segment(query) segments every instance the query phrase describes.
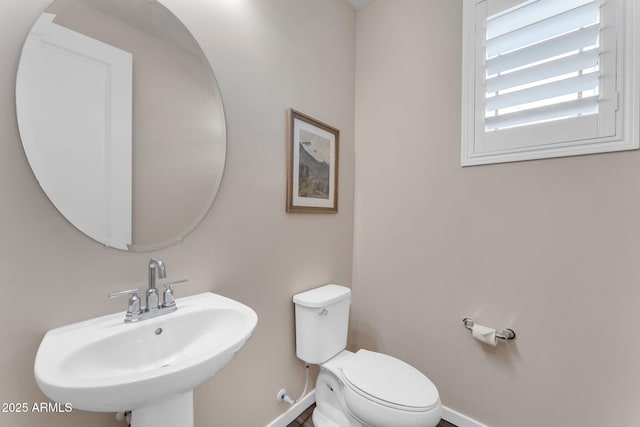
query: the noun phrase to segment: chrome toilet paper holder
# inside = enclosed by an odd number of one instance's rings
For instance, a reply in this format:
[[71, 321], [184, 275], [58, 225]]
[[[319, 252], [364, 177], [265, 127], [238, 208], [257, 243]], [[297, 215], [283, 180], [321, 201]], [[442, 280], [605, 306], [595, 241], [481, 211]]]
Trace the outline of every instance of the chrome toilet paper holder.
[[[515, 339], [516, 335], [515, 331], [510, 328], [504, 328], [501, 332], [497, 332], [495, 336], [499, 339], [506, 340], [510, 340]], [[475, 323], [471, 318], [465, 318], [462, 320], [465, 327], [470, 331], [472, 331]]]

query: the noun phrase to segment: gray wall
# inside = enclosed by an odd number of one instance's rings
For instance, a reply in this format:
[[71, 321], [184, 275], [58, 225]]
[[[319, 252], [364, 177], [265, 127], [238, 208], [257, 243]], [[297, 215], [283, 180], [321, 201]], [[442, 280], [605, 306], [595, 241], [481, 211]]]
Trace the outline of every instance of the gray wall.
[[[177, 296], [212, 291], [244, 302], [258, 312], [259, 322], [254, 335], [227, 368], [195, 390], [196, 426], [263, 426], [287, 408], [274, 400], [275, 393], [284, 385], [295, 395], [302, 390], [305, 366], [295, 358], [292, 294], [327, 282], [347, 283], [351, 280], [354, 164], [354, 67], [355, 13], [344, 0], [236, 0], [170, 0], [162, 1], [190, 28], [211, 62], [223, 96], [227, 121], [228, 145], [226, 170], [216, 203], [201, 225], [181, 244], [147, 254], [126, 253], [100, 246], [72, 227], [49, 202], [30, 171], [20, 143], [14, 107], [15, 74], [23, 40], [36, 17], [47, 5], [47, 0], [1, 0], [0, 75], [0, 219], [0, 259], [3, 303], [0, 313], [0, 402], [37, 402], [46, 400], [33, 379], [33, 362], [38, 345], [46, 330], [92, 317], [124, 310], [125, 301], [107, 301], [107, 292], [145, 284], [147, 259], [152, 255], [165, 259], [169, 279], [190, 278], [190, 284], [176, 290]], [[340, 178], [340, 212], [336, 215], [289, 215], [285, 213], [285, 143], [286, 111], [290, 106], [341, 129]], [[84, 425], [115, 426], [114, 415], [76, 412], [69, 414], [0, 414], [0, 424], [20, 427]]]
[[[640, 151], [636, 151], [465, 168], [460, 167], [460, 84], [462, 1], [440, 0], [379, 0], [357, 13], [356, 125], [356, 205], [352, 329], [352, 344], [386, 352], [408, 361], [426, 373], [439, 388], [444, 404], [494, 427], [535, 426], [636, 426], [640, 417], [640, 348], [636, 320], [640, 298]], [[465, 315], [491, 327], [513, 327], [519, 335], [515, 342], [492, 349], [473, 340], [460, 321]]]

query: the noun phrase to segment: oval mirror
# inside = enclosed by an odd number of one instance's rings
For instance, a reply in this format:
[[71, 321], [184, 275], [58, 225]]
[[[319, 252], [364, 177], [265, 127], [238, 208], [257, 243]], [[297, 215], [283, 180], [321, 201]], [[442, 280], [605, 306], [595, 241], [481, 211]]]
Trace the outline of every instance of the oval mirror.
[[33, 172], [47, 196], [64, 217], [85, 234], [107, 246], [130, 251], [156, 250], [180, 240], [195, 228], [210, 209], [221, 181], [225, 161], [226, 141], [224, 113], [219, 89], [208, 61], [190, 32], [167, 8], [152, 0], [55, 0], [38, 19], [27, 36], [20, 60], [16, 84], [16, 99], [18, 123], [24, 149]]

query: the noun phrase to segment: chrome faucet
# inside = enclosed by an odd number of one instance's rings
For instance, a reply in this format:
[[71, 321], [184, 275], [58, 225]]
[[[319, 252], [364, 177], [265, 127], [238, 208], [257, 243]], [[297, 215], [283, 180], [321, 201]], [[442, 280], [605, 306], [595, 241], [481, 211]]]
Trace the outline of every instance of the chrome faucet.
[[124, 323], [135, 322], [158, 316], [175, 311], [177, 308], [174, 298], [172, 287], [184, 284], [188, 282], [187, 280], [180, 280], [164, 284], [163, 303], [160, 305], [158, 291], [156, 287], [156, 276], [161, 279], [166, 277], [166, 270], [164, 262], [157, 258], [153, 257], [149, 260], [148, 267], [148, 288], [146, 291], [146, 307], [141, 307], [138, 295], [139, 288], [125, 291], [110, 293], [108, 298], [114, 298], [125, 295], [130, 295], [127, 311], [125, 317]]
[[146, 292], [146, 308], [149, 312], [160, 308], [159, 297], [156, 287], [156, 270], [157, 272], [158, 278], [166, 278], [166, 269], [163, 261], [157, 258], [153, 257], [149, 260], [148, 267], [148, 288]]

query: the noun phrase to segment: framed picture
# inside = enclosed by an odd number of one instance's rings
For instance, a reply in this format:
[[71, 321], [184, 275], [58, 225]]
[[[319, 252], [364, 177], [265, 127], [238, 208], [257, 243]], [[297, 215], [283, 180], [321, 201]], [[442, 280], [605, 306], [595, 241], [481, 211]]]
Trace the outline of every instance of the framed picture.
[[338, 205], [338, 172], [339, 150], [339, 130], [290, 108], [288, 120], [287, 145], [287, 212], [320, 213], [337, 213]]

